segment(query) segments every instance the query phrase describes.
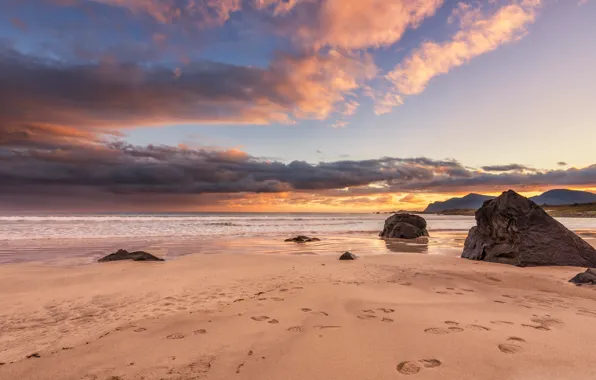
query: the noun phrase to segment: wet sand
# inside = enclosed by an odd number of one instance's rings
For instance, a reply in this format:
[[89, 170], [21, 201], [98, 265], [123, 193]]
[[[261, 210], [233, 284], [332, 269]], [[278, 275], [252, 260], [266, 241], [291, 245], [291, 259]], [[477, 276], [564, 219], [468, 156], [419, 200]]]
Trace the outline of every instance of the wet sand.
[[401, 378], [485, 380], [596, 379], [593, 346], [596, 336], [596, 290], [586, 287], [574, 287], [566, 282], [582, 268], [518, 268], [497, 264], [473, 262], [449, 256], [409, 254], [368, 256], [354, 262], [339, 262], [336, 256], [191, 255], [162, 263], [139, 263], [125, 262], [66, 267], [54, 267], [31, 264], [11, 264], [0, 266], [0, 363], [0, 379], [120, 380], [195, 379], [397, 379]]

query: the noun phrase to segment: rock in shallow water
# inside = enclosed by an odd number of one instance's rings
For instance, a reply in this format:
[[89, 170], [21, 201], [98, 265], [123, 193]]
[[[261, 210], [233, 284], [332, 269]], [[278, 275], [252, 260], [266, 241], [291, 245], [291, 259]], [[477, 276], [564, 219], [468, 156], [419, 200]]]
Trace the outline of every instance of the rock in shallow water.
[[125, 250], [121, 249], [116, 252], [106, 256], [98, 260], [98, 262], [106, 262], [126, 260], [139, 261], [164, 261], [164, 259], [155, 256], [146, 252], [141, 251], [129, 252]]
[[594, 269], [589, 268], [584, 272], [578, 274], [570, 280], [568, 281], [577, 285], [596, 285], [596, 270]]
[[477, 226], [471, 228], [465, 242], [462, 258], [510, 264], [520, 266], [541, 266], [550, 265], [596, 267], [596, 250], [574, 233], [550, 216], [540, 207], [533, 202], [510, 189], [497, 198], [486, 202], [475, 214]]
[[312, 238], [305, 236], [303, 236], [301, 235], [294, 238], [290, 238], [285, 240], [285, 242], [308, 243], [306, 242], [317, 242], [321, 240], [318, 238]]
[[380, 235], [382, 238], [388, 238], [415, 239], [422, 236], [429, 236], [426, 226], [427, 226], [425, 219], [417, 215], [404, 213], [401, 213], [390, 216], [385, 222], [384, 228]]

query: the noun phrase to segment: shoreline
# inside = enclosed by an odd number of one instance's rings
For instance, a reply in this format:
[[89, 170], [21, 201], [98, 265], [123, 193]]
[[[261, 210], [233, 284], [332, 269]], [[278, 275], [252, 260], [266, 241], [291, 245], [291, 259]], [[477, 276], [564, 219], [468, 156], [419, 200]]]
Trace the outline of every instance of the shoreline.
[[0, 265], [0, 301], [4, 306], [0, 320], [0, 363], [0, 378], [81, 380], [226, 379], [233, 376], [239, 379], [328, 379], [340, 374], [347, 379], [405, 377], [396, 367], [401, 363], [432, 359], [442, 363], [432, 368], [420, 367], [415, 379], [453, 378], [464, 379], [532, 379], [536, 378], [567, 379], [571, 373], [579, 380], [596, 378], [596, 369], [582, 365], [591, 359], [590, 343], [596, 336], [591, 327], [596, 319], [596, 291], [588, 287], [575, 287], [566, 282], [582, 268], [556, 267], [522, 268], [465, 260], [449, 256], [409, 254], [367, 256], [353, 262], [339, 262], [336, 256], [293, 256], [231, 253], [214, 255], [193, 254], [163, 263], [122, 262], [70, 267], [54, 267], [30, 264]]

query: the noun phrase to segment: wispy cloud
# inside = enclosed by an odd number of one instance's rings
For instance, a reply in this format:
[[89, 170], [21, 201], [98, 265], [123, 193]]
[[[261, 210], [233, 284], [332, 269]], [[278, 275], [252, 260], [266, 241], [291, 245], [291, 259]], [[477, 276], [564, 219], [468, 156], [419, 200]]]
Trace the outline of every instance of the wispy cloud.
[[539, 170], [524, 165], [516, 164], [509, 164], [507, 165], [500, 165], [484, 166], [483, 165], [482, 170], [488, 172], [508, 172], [513, 171], [522, 172], [526, 171], [527, 172], [536, 172]]
[[449, 40], [445, 42], [428, 41], [408, 55], [406, 59], [385, 76], [387, 80], [391, 85], [390, 94], [383, 96], [377, 108], [377, 113], [384, 113], [389, 111], [391, 107], [402, 103], [404, 97], [422, 93], [432, 79], [467, 63], [474, 58], [494, 50], [504, 44], [519, 40], [526, 34], [528, 25], [534, 22], [536, 18], [536, 13], [541, 4], [541, 0], [523, 0], [499, 8], [490, 14], [486, 15], [478, 8], [474, 8], [466, 4], [459, 5], [454, 16], [460, 21], [461, 29]]
[[178, 22], [190, 24], [198, 28], [203, 28], [219, 26], [226, 22], [230, 17], [231, 13], [241, 10], [242, 6], [242, 0], [90, 0], [100, 3], [126, 8], [137, 14], [145, 14], [153, 18], [160, 23], [173, 23]]

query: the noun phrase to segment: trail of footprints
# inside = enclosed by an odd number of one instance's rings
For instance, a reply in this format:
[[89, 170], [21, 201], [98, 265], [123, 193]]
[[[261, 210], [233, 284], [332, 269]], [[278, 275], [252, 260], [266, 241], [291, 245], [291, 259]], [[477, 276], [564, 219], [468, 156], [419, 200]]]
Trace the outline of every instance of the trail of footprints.
[[[167, 375], [188, 376], [193, 379], [202, 378], [209, 371], [214, 358], [206, 357], [188, 365], [170, 369]], [[466, 331], [483, 332], [491, 331], [490, 327], [474, 324], [461, 325], [458, 321], [444, 321], [445, 327], [432, 327], [424, 329], [425, 333], [436, 335], [445, 335], [453, 333], [461, 333]], [[422, 371], [430, 370], [440, 367], [443, 363], [435, 358], [426, 358], [417, 360], [400, 362], [396, 367], [397, 372], [403, 375], [414, 375]], [[522, 324], [521, 326], [540, 331], [550, 331], [552, 327], [563, 324], [562, 321], [547, 314], [542, 316], [534, 314], [530, 320], [531, 323]], [[515, 336], [509, 336], [504, 343], [498, 344], [496, 348], [501, 352], [508, 355], [523, 353], [527, 344], [526, 339]], [[362, 310], [357, 318], [363, 320], [375, 320], [387, 323], [395, 322], [387, 316], [394, 313], [394, 309], [383, 307]], [[475, 291], [471, 289], [455, 288], [450, 287], [443, 291], [435, 291], [439, 294], [449, 294], [462, 295]], [[263, 315], [249, 317], [256, 322], [266, 322], [270, 324], [279, 324], [279, 320]], [[317, 311], [306, 307], [299, 310], [314, 316], [325, 317], [330, 315], [324, 311]], [[280, 297], [262, 297], [263, 292], [259, 292], [252, 297], [260, 301], [268, 300], [277, 301], [285, 301]], [[514, 322], [499, 320], [489, 321], [492, 325], [504, 327], [514, 325]], [[305, 326], [291, 326], [285, 329], [291, 333], [302, 333], [306, 331]], [[164, 338], [170, 340], [176, 340], [185, 339], [185, 335], [181, 333], [173, 333]], [[340, 328], [343, 326], [331, 325], [315, 325], [311, 327], [319, 330]], [[587, 316], [596, 316], [596, 312], [585, 309], [580, 309], [577, 314]], [[193, 330], [192, 335], [207, 334], [206, 329]], [[136, 333], [141, 333], [148, 330], [143, 327], [138, 327], [131, 330]], [[516, 299], [516, 296], [502, 295], [506, 299]], [[237, 373], [239, 373], [244, 364], [244, 362], [237, 367]], [[279, 289], [279, 292], [286, 292], [290, 289]], [[498, 303], [505, 303], [504, 301], [494, 300]], [[302, 287], [296, 287], [292, 290], [298, 290]], [[116, 375], [113, 380], [120, 379]]]
[[[470, 324], [460, 327], [460, 323], [455, 321], [445, 321], [444, 323], [449, 327], [433, 327], [425, 329], [424, 332], [429, 334], [442, 335], [468, 330], [482, 332], [490, 331], [490, 328], [483, 326], [474, 324]], [[424, 368], [434, 368], [442, 364], [438, 359], [423, 359], [416, 361], [405, 361], [398, 364], [396, 370], [403, 375], [414, 375]], [[523, 327], [528, 327], [543, 331], [550, 331], [552, 326], [561, 325], [562, 321], [548, 314], [541, 316], [534, 314], [530, 321], [535, 324], [522, 324]], [[523, 338], [515, 336], [509, 336], [505, 342], [497, 345], [497, 347], [503, 354], [516, 354], [524, 352], [527, 341]], [[510, 326], [515, 324], [509, 321], [496, 320], [489, 323], [499, 326]]]

